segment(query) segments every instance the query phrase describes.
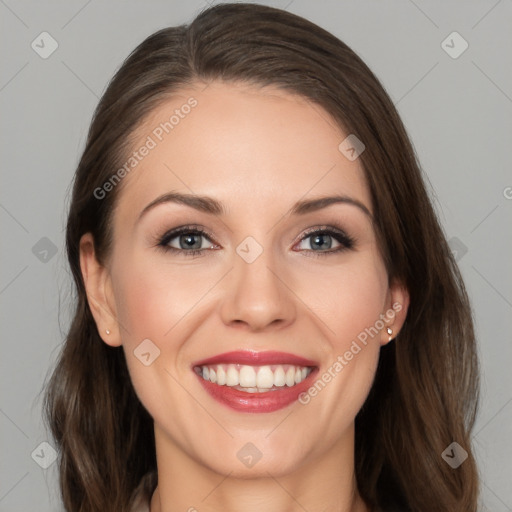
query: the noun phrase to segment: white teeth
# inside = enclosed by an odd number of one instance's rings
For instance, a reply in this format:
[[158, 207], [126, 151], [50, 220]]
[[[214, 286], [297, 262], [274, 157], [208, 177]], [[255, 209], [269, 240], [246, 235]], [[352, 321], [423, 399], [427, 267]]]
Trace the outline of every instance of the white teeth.
[[274, 385], [278, 387], [281, 387], [285, 385], [285, 373], [282, 367], [278, 366], [274, 372]]
[[217, 368], [217, 384], [220, 385], [225, 385], [226, 383], [226, 373], [222, 366], [219, 365]]
[[254, 368], [250, 366], [243, 366], [240, 370], [239, 374], [240, 376], [240, 386], [249, 388], [256, 386], [256, 374]]
[[[258, 391], [256, 387], [243, 387], [243, 388], [246, 392], [252, 393], [256, 393]], [[241, 386], [238, 387], [240, 387], [242, 388]]]
[[256, 384], [258, 388], [271, 388], [274, 384], [274, 375], [269, 365], [260, 367], [256, 377]]
[[[295, 368], [293, 367], [291, 367], [287, 370], [286, 375], [286, 385], [290, 387], [294, 385], [295, 383]], [[299, 370], [298, 370], [299, 372], [301, 371]]]
[[235, 386], [239, 384], [239, 373], [232, 364], [228, 368], [226, 376], [226, 385], [229, 386]]
[[312, 368], [289, 365], [276, 365], [254, 366], [234, 364], [219, 364], [199, 367], [198, 372], [206, 380], [219, 385], [224, 385], [252, 393], [260, 392], [264, 392], [272, 389], [286, 386], [291, 387], [303, 381], [311, 372]]

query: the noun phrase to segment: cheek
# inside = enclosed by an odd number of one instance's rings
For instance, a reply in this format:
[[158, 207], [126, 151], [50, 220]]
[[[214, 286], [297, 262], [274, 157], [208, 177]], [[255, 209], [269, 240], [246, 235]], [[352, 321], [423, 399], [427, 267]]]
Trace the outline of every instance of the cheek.
[[177, 323], [186, 316], [208, 288], [208, 283], [204, 283], [201, 279], [185, 279], [179, 268], [167, 268], [151, 263], [148, 258], [147, 262], [125, 263], [124, 270], [118, 266], [114, 292], [118, 319], [124, 331], [123, 338], [123, 344], [134, 344], [146, 338], [158, 340], [164, 339]]
[[[117, 260], [112, 274], [116, 312], [122, 335], [122, 342], [129, 371], [136, 391], [142, 402], [149, 407], [159, 403], [165, 403], [174, 393], [168, 389], [174, 382], [168, 371], [181, 373], [182, 367], [177, 364], [182, 346], [186, 343], [191, 327], [196, 325], [198, 312], [201, 308], [198, 303], [211, 287], [217, 277], [207, 268], [200, 271], [186, 271], [178, 265], [169, 265], [159, 260], [152, 259], [142, 254], [130, 256], [126, 252], [124, 257]], [[154, 354], [158, 355], [150, 365], [146, 366], [135, 355], [148, 352], [152, 359]], [[146, 347], [143, 353], [141, 347]]]
[[[333, 320], [335, 324], [336, 338], [343, 344], [348, 340], [352, 341], [375, 325], [381, 313], [383, 313], [382, 308], [385, 301], [386, 288], [381, 281], [379, 274], [362, 269], [343, 278], [337, 291], [333, 298], [332, 307]], [[371, 331], [374, 336], [375, 331]]]
[[309, 286], [301, 281], [299, 296], [304, 297], [307, 304], [316, 314], [321, 321], [319, 325], [323, 325], [326, 339], [330, 341], [331, 346], [337, 353], [347, 350], [347, 346], [362, 333], [371, 330], [372, 336], [368, 335], [369, 339], [381, 340], [375, 335], [374, 326], [381, 327], [379, 319], [385, 303], [387, 291], [387, 276], [384, 266], [377, 257], [372, 254], [368, 254], [361, 258], [357, 256], [347, 264], [333, 271], [318, 273], [308, 278]]
[[[141, 258], [126, 259], [117, 264], [113, 280], [117, 317], [121, 328], [123, 348], [132, 384], [140, 401], [156, 421], [168, 421], [166, 414], [173, 405], [180, 402], [185, 409], [189, 404], [181, 394], [175, 380], [175, 361], [182, 342], [174, 333], [180, 329], [171, 330], [185, 316], [189, 307], [181, 292], [182, 283], [169, 272], [166, 274], [164, 269]], [[149, 353], [144, 363], [145, 353]]]
[[376, 255], [368, 254], [367, 256], [358, 258], [338, 271], [322, 276], [316, 276], [314, 288], [310, 288], [309, 300], [317, 305], [315, 312], [321, 320], [317, 325], [323, 325], [325, 334], [323, 367], [315, 382], [321, 381], [312, 392], [314, 396], [321, 394], [322, 398], [312, 400], [315, 413], [311, 417], [321, 418], [323, 423], [334, 428], [332, 433], [334, 437], [337, 428], [349, 418], [353, 419], [364, 402], [373, 380], [380, 350], [380, 332], [383, 327], [381, 317], [387, 293], [387, 276], [384, 266]]

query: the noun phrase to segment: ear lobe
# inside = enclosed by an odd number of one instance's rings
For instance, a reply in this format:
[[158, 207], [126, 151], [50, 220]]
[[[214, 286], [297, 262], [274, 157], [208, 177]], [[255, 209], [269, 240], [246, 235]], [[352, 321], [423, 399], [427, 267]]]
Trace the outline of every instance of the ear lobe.
[[[384, 321], [385, 325], [381, 332], [381, 345], [385, 345], [396, 338], [400, 331], [406, 319], [410, 299], [408, 289], [401, 283], [395, 281], [390, 287], [388, 295], [387, 308], [384, 314]], [[391, 333], [387, 331], [391, 329]]]
[[[100, 264], [97, 259], [95, 250], [94, 241], [91, 233], [85, 233], [80, 240], [80, 265], [88, 302], [91, 311], [93, 316], [100, 336], [106, 344], [115, 347], [121, 345], [121, 341], [111, 286], [111, 280], [107, 268]], [[109, 302], [108, 297], [111, 298]]]

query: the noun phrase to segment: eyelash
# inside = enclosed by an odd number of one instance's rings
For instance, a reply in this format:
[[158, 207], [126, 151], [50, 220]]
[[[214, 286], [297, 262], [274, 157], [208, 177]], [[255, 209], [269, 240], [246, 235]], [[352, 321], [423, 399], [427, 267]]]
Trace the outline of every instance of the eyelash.
[[[187, 257], [201, 256], [204, 252], [210, 249], [194, 249], [190, 250], [173, 248], [168, 245], [171, 240], [184, 234], [190, 234], [203, 236], [207, 238], [211, 241], [213, 237], [206, 231], [198, 226], [192, 225], [187, 225], [171, 230], [165, 233], [158, 241], [157, 246], [166, 252], [180, 253]], [[300, 242], [314, 235], [328, 235], [332, 237], [341, 244], [337, 249], [326, 251], [314, 251], [310, 249], [305, 250], [314, 254], [314, 257], [321, 257], [338, 253], [352, 249], [355, 243], [355, 239], [338, 229], [330, 226], [323, 226], [318, 228], [313, 228], [306, 231], [300, 241]]]

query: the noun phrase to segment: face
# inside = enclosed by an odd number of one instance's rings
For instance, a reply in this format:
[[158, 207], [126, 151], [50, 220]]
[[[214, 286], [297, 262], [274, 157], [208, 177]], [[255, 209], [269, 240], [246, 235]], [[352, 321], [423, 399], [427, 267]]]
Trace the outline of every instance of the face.
[[[405, 315], [407, 293], [398, 286], [390, 286], [372, 224], [372, 204], [359, 159], [351, 161], [337, 148], [346, 136], [324, 110], [301, 97], [270, 87], [259, 89], [245, 85], [214, 83], [184, 90], [154, 111], [138, 130], [137, 153], [120, 185], [118, 201], [113, 218], [113, 249], [104, 267], [96, 262], [88, 234], [82, 240], [82, 268], [92, 310], [105, 343], [123, 346], [134, 389], [154, 420], [158, 447], [220, 473], [237, 475], [286, 474], [331, 453], [352, 449], [354, 418], [364, 402], [374, 378], [380, 347], [389, 341], [388, 325], [396, 336]], [[316, 199], [334, 196], [343, 200], [320, 204]], [[262, 458], [251, 467], [250, 456]]]

